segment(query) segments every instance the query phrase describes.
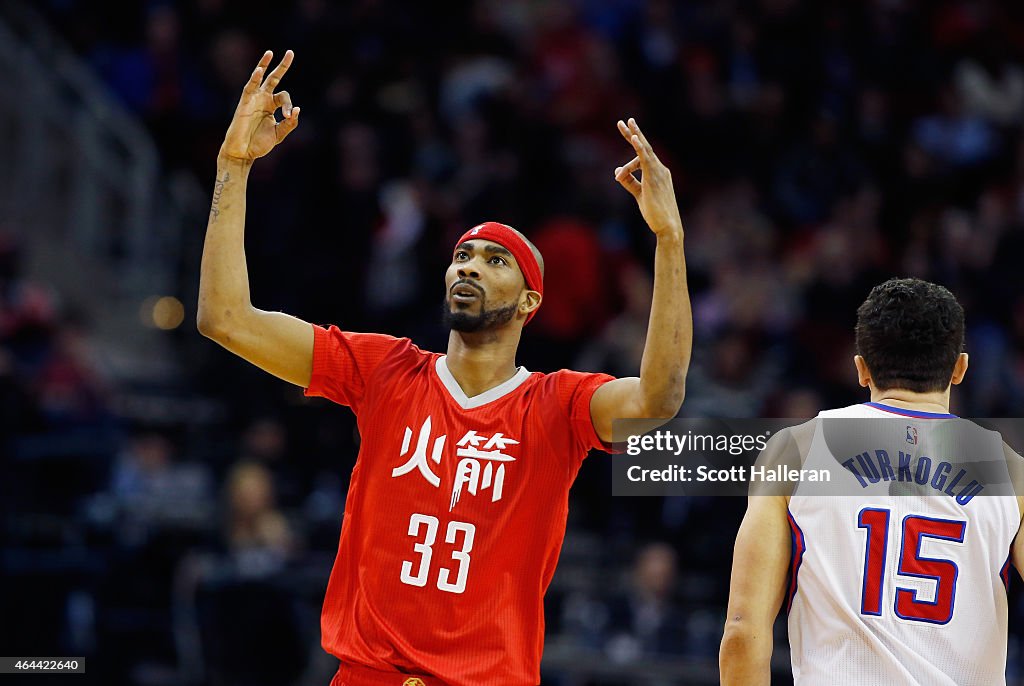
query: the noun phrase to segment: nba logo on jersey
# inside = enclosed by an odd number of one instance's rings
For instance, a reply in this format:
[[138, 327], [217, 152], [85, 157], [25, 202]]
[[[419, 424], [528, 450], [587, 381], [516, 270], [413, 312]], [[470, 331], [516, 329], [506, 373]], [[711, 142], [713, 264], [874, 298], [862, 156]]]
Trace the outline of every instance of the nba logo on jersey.
[[917, 428], [909, 425], [906, 428], [906, 441], [908, 444], [917, 445], [918, 441], [918, 433]]

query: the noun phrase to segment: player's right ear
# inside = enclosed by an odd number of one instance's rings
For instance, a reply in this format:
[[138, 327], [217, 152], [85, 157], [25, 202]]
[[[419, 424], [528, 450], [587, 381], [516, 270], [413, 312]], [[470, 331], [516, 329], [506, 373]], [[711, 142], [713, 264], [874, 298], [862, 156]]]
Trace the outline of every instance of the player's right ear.
[[871, 381], [871, 374], [866, 362], [863, 357], [859, 355], [855, 355], [853, 359], [858, 375], [858, 382], [861, 387], [868, 387]]
[[951, 381], [951, 385], [957, 385], [961, 383], [967, 371], [968, 365], [968, 353], [960, 353], [956, 362], [955, 363]]

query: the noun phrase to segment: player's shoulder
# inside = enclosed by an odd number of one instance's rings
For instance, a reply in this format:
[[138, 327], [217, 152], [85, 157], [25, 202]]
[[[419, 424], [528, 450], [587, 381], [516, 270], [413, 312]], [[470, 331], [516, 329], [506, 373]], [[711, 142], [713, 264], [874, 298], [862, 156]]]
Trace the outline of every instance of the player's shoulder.
[[410, 355], [427, 359], [435, 359], [440, 358], [443, 354], [423, 349], [414, 342], [409, 337], [391, 337], [396, 350], [400, 350]]
[[322, 335], [335, 340], [342, 340], [352, 343], [367, 345], [388, 346], [411, 340], [407, 338], [401, 338], [385, 333], [357, 331], [340, 327], [335, 324], [317, 324], [312, 325], [318, 336]]
[[767, 441], [764, 453], [777, 453], [798, 448], [802, 454], [805, 454], [810, 441], [814, 435], [820, 422], [820, 416], [808, 420], [781, 427], [774, 431]]
[[1002, 445], [1004, 456], [1008, 463], [1012, 464], [1020, 468], [1024, 469], [1024, 458], [1000, 436], [1000, 438]]
[[555, 371], [547, 372], [540, 372], [536, 371], [532, 372], [535, 378], [540, 381], [546, 381], [552, 383], [578, 383], [592, 376], [608, 376], [594, 372], [582, 372], [564, 368]]
[[836, 408], [826, 409], [819, 411], [817, 418], [868, 418], [882, 416], [884, 413], [864, 403], [857, 404]]
[[436, 356], [438, 354], [423, 350], [407, 337], [398, 337], [390, 334], [373, 332], [361, 332], [342, 329], [335, 325], [322, 326], [314, 325], [320, 336], [324, 336], [336, 342], [343, 342], [351, 347], [388, 353], [392, 355], [406, 354], [416, 356]]
[[420, 368], [425, 371], [433, 372], [438, 360], [444, 357], [442, 354], [422, 349], [408, 337], [389, 337], [389, 349], [386, 357], [383, 362], [407, 368]]
[[[757, 457], [755, 465], [764, 468], [764, 472], [773, 472], [782, 467], [788, 470], [802, 469], [820, 419], [815, 418], [796, 424], [782, 427], [774, 431]], [[780, 496], [790, 497], [793, 493], [793, 484], [787, 481], [773, 482], [752, 482], [749, 495]]]
[[1000, 436], [1003, 453], [1013, 493], [1018, 499], [1018, 503], [1022, 514], [1024, 514], [1024, 458]]
[[594, 372], [583, 372], [567, 369], [561, 369], [553, 372], [532, 372], [530, 381], [539, 392], [553, 397], [560, 400], [567, 401], [576, 393], [581, 390], [593, 390], [608, 381], [615, 379], [611, 375]]

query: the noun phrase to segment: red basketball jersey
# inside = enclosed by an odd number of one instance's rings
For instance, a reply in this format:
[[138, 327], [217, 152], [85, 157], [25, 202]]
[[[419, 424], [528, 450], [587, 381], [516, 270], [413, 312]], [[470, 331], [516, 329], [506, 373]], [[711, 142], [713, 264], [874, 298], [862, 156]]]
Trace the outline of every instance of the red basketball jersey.
[[565, 531], [569, 488], [590, 448], [605, 448], [592, 425], [589, 406], [594, 390], [613, 377], [562, 370], [548, 375], [520, 369], [511, 379], [479, 396], [467, 397], [449, 372], [443, 355], [421, 351], [407, 339], [315, 327], [313, 374], [306, 395], [325, 397], [354, 409], [362, 442], [349, 487], [338, 552], [329, 581], [321, 619], [323, 648], [341, 660], [385, 671], [430, 674], [453, 686], [538, 684], [544, 632], [542, 597], [553, 575]]

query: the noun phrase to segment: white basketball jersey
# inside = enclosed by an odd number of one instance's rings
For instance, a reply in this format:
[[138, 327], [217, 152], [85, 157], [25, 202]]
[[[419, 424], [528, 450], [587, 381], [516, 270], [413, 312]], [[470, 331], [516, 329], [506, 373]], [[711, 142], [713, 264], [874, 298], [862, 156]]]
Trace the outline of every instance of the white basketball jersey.
[[[831, 465], [844, 484], [829, 484], [838, 495], [814, 495], [803, 484], [794, 492], [789, 507], [794, 549], [787, 599], [793, 675], [797, 686], [885, 685], [955, 686], [1004, 684], [1007, 640], [1007, 607], [1006, 588], [1010, 547], [1022, 519], [1015, 496], [983, 494], [956, 469], [956, 453], [972, 452], [971, 461], [987, 454], [989, 463], [1005, 469], [1001, 436], [948, 415], [917, 412], [868, 403], [820, 413], [806, 457], [805, 467]], [[829, 440], [824, 433], [833, 418], [876, 418], [888, 417], [900, 432], [898, 440], [889, 431], [866, 442], [862, 454], [837, 453], [837, 445], [855, 442]], [[940, 427], [954, 423], [974, 427], [956, 440]]]

